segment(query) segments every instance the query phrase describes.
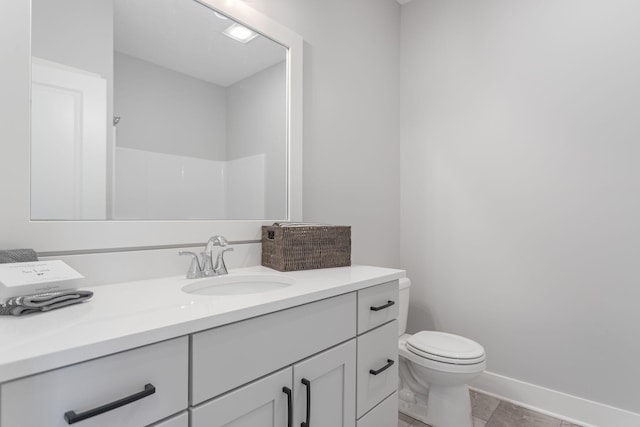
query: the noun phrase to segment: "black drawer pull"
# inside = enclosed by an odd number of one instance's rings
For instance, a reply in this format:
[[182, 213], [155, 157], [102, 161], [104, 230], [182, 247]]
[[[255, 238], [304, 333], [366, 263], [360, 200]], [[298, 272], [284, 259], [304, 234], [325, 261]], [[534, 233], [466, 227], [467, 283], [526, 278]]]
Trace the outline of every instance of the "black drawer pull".
[[300, 381], [306, 386], [306, 421], [301, 423], [301, 427], [310, 427], [310, 419], [311, 413], [310, 415], [311, 405], [311, 384], [309, 380], [304, 378]]
[[388, 300], [389, 301], [385, 304], [381, 306], [375, 307], [370, 307], [370, 310], [373, 311], [379, 311], [385, 309], [394, 305], [395, 303], [394, 301]]
[[288, 416], [287, 427], [292, 427], [293, 417], [292, 396], [292, 390], [289, 388], [285, 386], [282, 390], [287, 396], [288, 412]]
[[144, 390], [110, 403], [104, 405], [78, 414], [74, 411], [69, 411], [64, 414], [64, 417], [68, 424], [72, 424], [104, 413], [113, 410], [149, 396], [156, 392], [156, 387], [149, 383], [145, 385]]
[[373, 375], [377, 375], [381, 373], [389, 368], [393, 365], [394, 365], [394, 360], [388, 359], [387, 360], [387, 364], [381, 368], [377, 370], [374, 370], [372, 369], [368, 372]]

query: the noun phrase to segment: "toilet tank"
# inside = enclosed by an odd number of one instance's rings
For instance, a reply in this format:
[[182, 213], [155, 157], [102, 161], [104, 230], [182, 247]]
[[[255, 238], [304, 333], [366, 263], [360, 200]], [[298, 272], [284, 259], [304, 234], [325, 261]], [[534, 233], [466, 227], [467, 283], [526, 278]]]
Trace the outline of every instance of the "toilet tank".
[[411, 281], [407, 278], [400, 278], [399, 281], [399, 318], [398, 320], [399, 336], [405, 334], [407, 322], [409, 302]]

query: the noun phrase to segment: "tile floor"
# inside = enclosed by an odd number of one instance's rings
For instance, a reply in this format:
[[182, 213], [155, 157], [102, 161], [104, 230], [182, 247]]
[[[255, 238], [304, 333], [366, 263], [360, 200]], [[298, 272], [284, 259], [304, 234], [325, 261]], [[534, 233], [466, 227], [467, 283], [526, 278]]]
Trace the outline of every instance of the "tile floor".
[[[521, 407], [495, 398], [484, 394], [471, 391], [471, 395], [473, 422], [473, 427], [581, 427], [574, 424], [564, 421], [536, 412]], [[399, 414], [398, 421], [398, 427], [428, 427], [427, 425], [419, 421], [413, 419], [403, 414]]]

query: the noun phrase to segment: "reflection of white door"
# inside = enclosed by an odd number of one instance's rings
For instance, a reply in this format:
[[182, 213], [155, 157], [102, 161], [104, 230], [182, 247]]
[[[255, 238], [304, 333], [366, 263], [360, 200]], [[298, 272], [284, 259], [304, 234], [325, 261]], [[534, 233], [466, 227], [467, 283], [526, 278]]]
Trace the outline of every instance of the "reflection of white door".
[[97, 75], [34, 57], [32, 63], [31, 186], [31, 219], [104, 219], [106, 215], [106, 155], [107, 151], [106, 80]]

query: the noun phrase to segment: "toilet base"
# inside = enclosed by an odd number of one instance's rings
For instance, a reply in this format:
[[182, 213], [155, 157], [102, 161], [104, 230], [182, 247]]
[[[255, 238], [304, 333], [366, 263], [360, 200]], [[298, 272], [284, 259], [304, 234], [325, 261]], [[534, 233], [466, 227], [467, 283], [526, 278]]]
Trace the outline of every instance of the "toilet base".
[[427, 414], [426, 396], [422, 395], [418, 396], [412, 391], [408, 389], [400, 389], [398, 395], [399, 402], [398, 407], [398, 411], [414, 419], [425, 422]]
[[473, 427], [469, 390], [467, 385], [457, 386], [441, 386], [433, 384], [429, 387], [426, 402], [417, 395], [413, 395], [409, 389], [400, 390], [399, 397], [399, 411], [409, 416], [433, 427]]

